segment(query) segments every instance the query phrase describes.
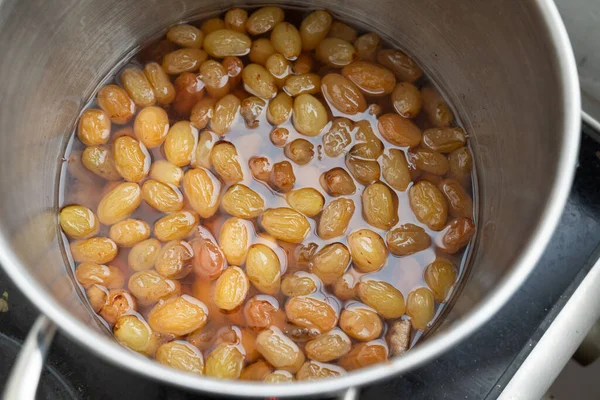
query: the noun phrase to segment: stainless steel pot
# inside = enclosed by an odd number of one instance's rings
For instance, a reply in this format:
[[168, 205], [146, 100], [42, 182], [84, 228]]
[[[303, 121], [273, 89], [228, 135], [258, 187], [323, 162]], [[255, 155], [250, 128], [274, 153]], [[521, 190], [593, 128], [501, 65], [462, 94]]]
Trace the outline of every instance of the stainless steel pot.
[[[577, 73], [568, 38], [553, 1], [405, 0], [271, 1], [304, 7], [331, 9], [341, 17], [357, 21], [373, 28], [414, 55], [449, 96], [472, 139], [479, 182], [478, 238], [474, 246], [471, 273], [447, 318], [434, 335], [401, 358], [332, 380], [274, 386], [243, 382], [220, 381], [180, 373], [124, 349], [95, 323], [77, 288], [72, 283], [58, 239], [57, 216], [57, 183], [68, 135], [83, 104], [92, 96], [98, 82], [126, 55], [134, 51], [142, 41], [174, 23], [235, 5], [256, 5], [261, 1], [183, 0], [175, 1], [0, 0], [0, 131], [0, 260], [4, 269], [34, 304], [67, 335], [114, 364], [164, 382], [189, 389], [235, 396], [284, 396], [334, 393], [400, 374], [436, 357], [470, 335], [492, 317], [527, 277], [547, 244], [567, 198], [575, 166], [579, 139], [580, 107]], [[52, 324], [40, 321], [33, 339], [48, 339]], [[32, 339], [29, 348], [40, 363], [43, 354]]]

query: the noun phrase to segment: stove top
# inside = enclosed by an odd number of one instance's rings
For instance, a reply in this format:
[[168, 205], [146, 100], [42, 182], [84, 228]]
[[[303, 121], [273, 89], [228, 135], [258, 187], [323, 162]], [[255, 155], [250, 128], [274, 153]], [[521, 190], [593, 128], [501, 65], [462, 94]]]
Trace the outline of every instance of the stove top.
[[[587, 135], [584, 128], [578, 166], [573, 187], [559, 225], [543, 257], [525, 284], [501, 311], [483, 328], [452, 351], [432, 362], [403, 376], [361, 389], [360, 398], [392, 399], [400, 397], [415, 399], [494, 399], [517, 369], [524, 358], [535, 344], [586, 272], [586, 262], [600, 244], [600, 144]], [[91, 354], [59, 333], [52, 346], [38, 393], [38, 399], [89, 399], [120, 398], [153, 400], [172, 399], [211, 398], [189, 393], [148, 380], [115, 367]], [[38, 312], [0, 270], [0, 294], [7, 291], [9, 310], [0, 314], [0, 388], [6, 380], [20, 343], [24, 339]]]

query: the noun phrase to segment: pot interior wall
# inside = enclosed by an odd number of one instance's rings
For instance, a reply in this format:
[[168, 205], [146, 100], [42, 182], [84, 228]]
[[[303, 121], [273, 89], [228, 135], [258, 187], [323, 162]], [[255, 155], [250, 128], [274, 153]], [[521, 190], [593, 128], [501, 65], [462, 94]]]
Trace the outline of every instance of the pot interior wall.
[[[448, 318], [451, 322], [465, 315], [488, 295], [509, 271], [531, 236], [547, 204], [551, 187], [556, 178], [557, 164], [563, 139], [562, 104], [559, 77], [551, 49], [547, 47], [548, 33], [540, 28], [541, 19], [531, 2], [511, 1], [445, 0], [343, 0], [334, 2], [314, 1], [271, 2], [315, 8], [328, 8], [346, 18], [369, 26], [412, 54], [439, 84], [455, 106], [472, 140], [479, 183], [478, 239], [475, 245], [472, 272]], [[78, 1], [68, 0], [16, 2], [8, 0], [0, 4], [0, 138], [0, 228], [29, 274], [64, 307], [84, 321], [90, 321], [90, 314], [82, 304], [67, 272], [59, 244], [56, 213], [56, 191], [61, 160], [69, 134], [80, 110], [103, 77], [127, 54], [133, 51], [143, 40], [180, 21], [235, 5], [261, 4], [254, 2], [180, 0], [176, 1]]]

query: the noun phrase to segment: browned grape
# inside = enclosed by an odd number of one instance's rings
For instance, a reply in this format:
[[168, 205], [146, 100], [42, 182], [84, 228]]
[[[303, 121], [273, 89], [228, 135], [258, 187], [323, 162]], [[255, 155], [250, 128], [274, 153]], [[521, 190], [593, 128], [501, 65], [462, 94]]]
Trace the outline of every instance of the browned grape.
[[386, 236], [386, 243], [391, 253], [400, 256], [405, 256], [427, 249], [431, 243], [431, 239], [424, 229], [413, 224], [407, 223], [396, 228], [388, 232]]
[[467, 245], [475, 233], [476, 227], [470, 218], [459, 218], [452, 221], [449, 225], [442, 239], [442, 243], [445, 251], [452, 254], [457, 252]]
[[461, 185], [458, 181], [451, 179], [445, 179], [438, 184], [438, 187], [448, 201], [448, 210], [450, 214], [455, 217], [471, 218], [473, 214], [473, 202], [470, 196]]
[[427, 181], [421, 180], [411, 187], [409, 194], [410, 206], [419, 221], [426, 224], [432, 229], [437, 230], [441, 230], [446, 222], [448, 211], [448, 205], [442, 193], [437, 189], [435, 185]]
[[353, 194], [356, 190], [356, 186], [351, 176], [343, 168], [334, 168], [322, 174], [320, 180], [322, 186], [329, 195], [334, 197]]

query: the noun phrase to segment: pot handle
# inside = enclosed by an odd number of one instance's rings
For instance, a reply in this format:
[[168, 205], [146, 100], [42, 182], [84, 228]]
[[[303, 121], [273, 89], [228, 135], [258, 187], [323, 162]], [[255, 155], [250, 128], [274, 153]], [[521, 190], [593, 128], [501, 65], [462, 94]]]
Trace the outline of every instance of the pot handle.
[[16, 361], [12, 368], [12, 370], [3, 393], [3, 400], [34, 400], [40, 378], [47, 354], [56, 331], [56, 325], [42, 314], [36, 320], [33, 326], [30, 330]]
[[[16, 361], [13, 367], [3, 394], [3, 400], [34, 400], [44, 364], [46, 356], [56, 332], [56, 325], [43, 314], [37, 318], [29, 332], [27, 337]], [[359, 396], [359, 392], [357, 388], [351, 387], [341, 394], [338, 398], [340, 400], [358, 400]]]
[[358, 400], [359, 398], [359, 389], [355, 387], [351, 387], [341, 394], [338, 398], [338, 400]]

